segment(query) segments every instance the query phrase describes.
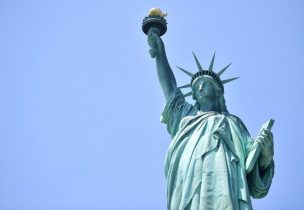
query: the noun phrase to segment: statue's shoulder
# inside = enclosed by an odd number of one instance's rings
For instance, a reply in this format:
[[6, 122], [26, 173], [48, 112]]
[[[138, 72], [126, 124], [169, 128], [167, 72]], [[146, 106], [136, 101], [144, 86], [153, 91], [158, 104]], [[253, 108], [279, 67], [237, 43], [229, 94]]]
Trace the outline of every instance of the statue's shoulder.
[[239, 127], [244, 131], [248, 133], [249, 133], [248, 129], [247, 128], [241, 119], [237, 116], [229, 113], [229, 118], [233, 123]]
[[242, 120], [237, 116], [233, 114], [229, 113], [226, 114], [225, 112], [225, 115], [232, 120], [237, 123], [237, 122], [241, 122], [242, 124]]
[[181, 128], [185, 126], [191, 122], [189, 121], [191, 121], [198, 116], [196, 114], [197, 111], [194, 107], [193, 110], [186, 116], [182, 118], [180, 123], [179, 128]]

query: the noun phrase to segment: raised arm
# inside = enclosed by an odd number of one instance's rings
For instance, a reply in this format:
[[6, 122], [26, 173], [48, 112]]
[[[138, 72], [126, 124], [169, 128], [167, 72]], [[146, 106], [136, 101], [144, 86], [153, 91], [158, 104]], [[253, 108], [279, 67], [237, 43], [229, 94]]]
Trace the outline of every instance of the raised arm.
[[156, 59], [156, 63], [158, 78], [166, 99], [167, 102], [172, 92], [176, 90], [177, 86], [176, 82], [175, 77], [168, 62], [166, 55], [164, 44], [162, 40], [159, 35], [159, 30], [156, 28], [151, 28], [148, 33], [148, 43], [151, 49], [149, 50], [151, 57]]

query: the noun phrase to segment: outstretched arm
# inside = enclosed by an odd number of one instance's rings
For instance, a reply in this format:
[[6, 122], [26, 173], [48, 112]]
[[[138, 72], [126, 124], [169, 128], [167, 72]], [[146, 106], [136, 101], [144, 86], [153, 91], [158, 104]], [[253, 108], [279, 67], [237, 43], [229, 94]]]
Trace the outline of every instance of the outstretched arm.
[[177, 86], [174, 74], [173, 73], [169, 64], [166, 56], [164, 44], [162, 40], [159, 35], [159, 30], [156, 28], [151, 28], [148, 33], [148, 43], [151, 49], [150, 48], [150, 53], [151, 57], [156, 59], [156, 63], [158, 78], [166, 99], [166, 101], [168, 101], [171, 94], [172, 93], [176, 90]]

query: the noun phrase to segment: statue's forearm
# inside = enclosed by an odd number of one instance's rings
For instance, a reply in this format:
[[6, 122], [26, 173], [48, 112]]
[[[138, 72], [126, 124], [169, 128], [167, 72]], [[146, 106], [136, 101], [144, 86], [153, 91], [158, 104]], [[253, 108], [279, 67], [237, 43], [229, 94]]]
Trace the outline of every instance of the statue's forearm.
[[171, 94], [177, 87], [175, 77], [170, 66], [168, 62], [164, 48], [163, 48], [162, 52], [157, 55], [156, 58], [156, 63], [158, 78], [162, 88], [163, 89], [166, 100], [168, 100]]
[[148, 43], [150, 47], [150, 50], [149, 50], [151, 57], [156, 59], [156, 64], [158, 77], [159, 81], [164, 93], [166, 100], [168, 100], [173, 91], [175, 91], [177, 87], [175, 78], [167, 59], [164, 44], [161, 38], [160, 37], [160, 32], [157, 28], [153, 27], [149, 29], [148, 36]]

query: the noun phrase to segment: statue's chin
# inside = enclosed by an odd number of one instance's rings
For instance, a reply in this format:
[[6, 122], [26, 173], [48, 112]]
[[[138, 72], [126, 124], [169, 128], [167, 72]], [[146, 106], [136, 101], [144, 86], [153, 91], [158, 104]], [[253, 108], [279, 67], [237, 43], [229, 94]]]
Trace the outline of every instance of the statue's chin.
[[212, 94], [205, 94], [200, 98], [198, 98], [200, 99], [196, 101], [200, 104], [204, 104], [212, 102], [216, 100], [216, 96]]

